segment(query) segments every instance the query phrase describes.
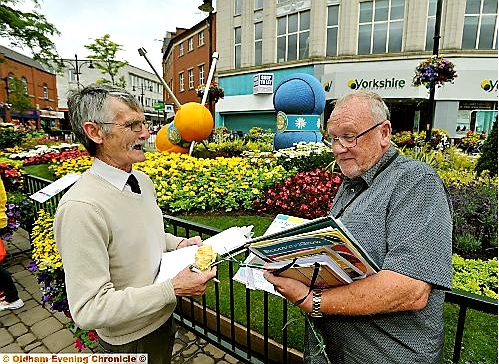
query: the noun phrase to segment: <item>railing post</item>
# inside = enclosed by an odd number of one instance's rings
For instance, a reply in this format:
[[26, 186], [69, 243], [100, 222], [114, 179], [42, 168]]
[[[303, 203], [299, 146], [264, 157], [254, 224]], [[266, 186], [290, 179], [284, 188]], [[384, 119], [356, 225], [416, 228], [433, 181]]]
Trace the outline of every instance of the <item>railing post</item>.
[[466, 320], [467, 306], [463, 305], [460, 305], [458, 320], [456, 330], [456, 334], [454, 346], [453, 358], [453, 362], [456, 363], [459, 361], [461, 353], [461, 347], [464, 330], [465, 320]]

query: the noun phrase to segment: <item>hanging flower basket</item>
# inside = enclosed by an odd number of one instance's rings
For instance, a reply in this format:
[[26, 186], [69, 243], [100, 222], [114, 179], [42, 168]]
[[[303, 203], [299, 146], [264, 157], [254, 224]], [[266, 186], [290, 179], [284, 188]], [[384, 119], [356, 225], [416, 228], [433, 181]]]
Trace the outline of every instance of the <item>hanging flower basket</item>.
[[[207, 100], [212, 101], [215, 103], [221, 98], [224, 98], [224, 92], [223, 88], [221, 88], [217, 82], [211, 82], [208, 91], [208, 96]], [[196, 88], [196, 92], [198, 96], [198, 97], [202, 98], [204, 94], [204, 91], [206, 86], [205, 84], [201, 84]]]
[[415, 69], [415, 74], [413, 78], [412, 85], [416, 87], [423, 85], [428, 89], [430, 89], [432, 85], [440, 87], [446, 82], [452, 83], [457, 76], [455, 69], [455, 65], [449, 60], [440, 56], [433, 56], [421, 62]]

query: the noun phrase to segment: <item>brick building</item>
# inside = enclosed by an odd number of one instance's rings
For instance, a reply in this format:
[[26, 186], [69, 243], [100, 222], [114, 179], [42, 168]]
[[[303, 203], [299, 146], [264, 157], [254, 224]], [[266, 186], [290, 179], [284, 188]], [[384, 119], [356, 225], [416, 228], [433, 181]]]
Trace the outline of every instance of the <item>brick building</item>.
[[[1, 81], [0, 94], [0, 120], [3, 122], [12, 122], [16, 124], [23, 124], [48, 129], [55, 127], [59, 127], [58, 120], [62, 117], [60, 112], [57, 111], [57, 98], [56, 75], [41, 64], [31, 58], [2, 46], [0, 46], [0, 77]], [[20, 80], [22, 87], [22, 92], [29, 98], [31, 105], [27, 110], [20, 111], [15, 109], [15, 104], [11, 100], [15, 92], [13, 82], [14, 78]]]
[[[162, 51], [163, 55], [163, 75], [164, 79], [174, 94], [181, 104], [189, 102], [199, 102], [202, 100], [197, 95], [196, 88], [206, 82], [209, 73], [211, 62], [211, 54], [215, 51], [216, 37], [216, 13], [211, 13], [208, 17], [195, 25], [191, 29], [177, 28], [175, 32], [167, 32], [164, 39]], [[166, 105], [171, 105], [175, 107], [174, 100], [165, 90], [164, 100]], [[214, 112], [214, 105], [208, 105], [213, 115]]]

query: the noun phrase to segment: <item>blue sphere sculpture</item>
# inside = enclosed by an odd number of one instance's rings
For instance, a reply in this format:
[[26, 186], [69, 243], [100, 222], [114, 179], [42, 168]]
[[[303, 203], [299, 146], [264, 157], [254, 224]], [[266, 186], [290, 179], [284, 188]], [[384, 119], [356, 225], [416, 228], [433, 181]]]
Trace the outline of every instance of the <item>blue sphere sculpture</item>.
[[297, 73], [291, 75], [279, 83], [274, 93], [273, 101], [274, 107], [276, 111], [282, 111], [287, 114], [313, 114], [320, 115], [324, 110], [326, 102], [326, 98], [324, 90], [319, 80], [310, 74], [302, 73]]

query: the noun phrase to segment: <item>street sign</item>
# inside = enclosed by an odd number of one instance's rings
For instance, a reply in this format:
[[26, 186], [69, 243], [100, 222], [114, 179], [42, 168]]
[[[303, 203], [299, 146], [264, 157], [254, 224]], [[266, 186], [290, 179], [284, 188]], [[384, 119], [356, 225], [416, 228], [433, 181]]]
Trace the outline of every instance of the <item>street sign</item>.
[[153, 107], [157, 111], [164, 111], [165, 106], [163, 102], [156, 102]]

